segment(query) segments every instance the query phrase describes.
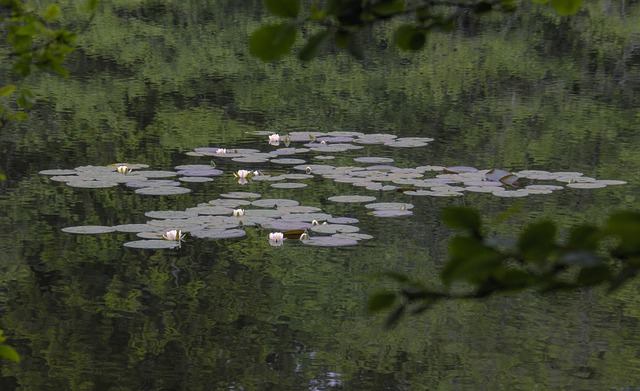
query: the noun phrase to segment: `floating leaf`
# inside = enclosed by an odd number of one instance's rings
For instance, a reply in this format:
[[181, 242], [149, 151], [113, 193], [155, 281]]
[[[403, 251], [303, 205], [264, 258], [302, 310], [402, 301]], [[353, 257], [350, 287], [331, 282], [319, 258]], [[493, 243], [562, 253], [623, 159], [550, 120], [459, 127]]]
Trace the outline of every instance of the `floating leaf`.
[[113, 227], [106, 226], [88, 225], [90, 226], [82, 226], [66, 227], [61, 229], [63, 232], [77, 234], [98, 234], [111, 233], [117, 230]]
[[341, 196], [333, 196], [328, 198], [329, 201], [337, 202], [342, 203], [359, 203], [375, 201], [376, 197], [371, 196], [353, 195], [343, 195]]
[[124, 244], [125, 247], [140, 249], [169, 249], [181, 246], [179, 241], [159, 240], [136, 240], [138, 241], [133, 241], [125, 243]]
[[304, 244], [304, 245], [324, 247], [333, 247], [350, 246], [357, 245], [358, 241], [353, 239], [336, 237], [332, 236], [315, 236], [300, 242]]
[[359, 231], [359, 228], [354, 226], [349, 225], [337, 224], [324, 224], [320, 225], [315, 225], [310, 228], [314, 232], [330, 234], [341, 233], [354, 233]]
[[207, 239], [220, 239], [237, 238], [242, 237], [246, 235], [246, 231], [239, 229], [203, 229], [201, 230], [197, 230], [190, 233], [192, 237]]
[[158, 187], [145, 187], [134, 190], [136, 194], [149, 195], [157, 195], [161, 196], [174, 195], [185, 194], [191, 192], [191, 190], [187, 188], [182, 187], [168, 186], [162, 186]]

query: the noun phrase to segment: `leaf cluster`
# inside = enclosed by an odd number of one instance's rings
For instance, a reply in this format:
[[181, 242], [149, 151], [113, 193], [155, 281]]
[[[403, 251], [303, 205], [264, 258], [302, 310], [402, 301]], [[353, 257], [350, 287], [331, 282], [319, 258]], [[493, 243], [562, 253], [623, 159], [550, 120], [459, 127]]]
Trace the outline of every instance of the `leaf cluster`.
[[[308, 38], [297, 55], [300, 61], [308, 61], [316, 57], [332, 43], [336, 47], [347, 51], [356, 58], [362, 59], [364, 51], [357, 41], [357, 33], [380, 22], [394, 18], [400, 18], [407, 21], [395, 30], [394, 41], [399, 50], [416, 51], [424, 48], [428, 35], [434, 32], [448, 32], [456, 29], [456, 20], [464, 13], [482, 14], [491, 11], [510, 12], [516, 9], [515, 0], [487, 0], [471, 1], [423, 0], [412, 6], [408, 6], [406, 0], [326, 0], [322, 6], [314, 4], [303, 14], [300, 0], [263, 0], [268, 13], [286, 20], [279, 23], [266, 24], [257, 29], [250, 37], [249, 48], [252, 55], [264, 61], [274, 61], [290, 55], [300, 29]], [[533, 0], [538, 3], [549, 3], [560, 15], [568, 15], [576, 13], [582, 5], [582, 0]]]
[[[6, 100], [15, 97], [15, 102], [1, 103], [0, 108], [0, 126], [11, 120], [21, 120], [26, 118], [25, 110], [32, 108], [36, 102], [35, 96], [31, 90], [24, 86], [20, 87], [20, 82], [37, 70], [50, 70], [65, 78], [68, 74], [63, 65], [68, 55], [72, 53], [75, 48], [76, 32], [70, 26], [61, 26], [61, 8], [55, 4], [48, 5], [43, 11], [39, 12], [22, 0], [6, 0], [1, 2], [0, 13], [0, 27], [4, 32], [6, 41], [9, 45], [9, 56], [11, 60], [11, 69], [14, 75], [13, 82], [0, 87], [0, 99]], [[93, 16], [97, 6], [97, 0], [89, 0], [84, 8]]]
[[480, 214], [477, 210], [465, 207], [456, 207], [443, 210], [442, 220], [448, 227], [461, 231], [449, 240], [449, 256], [439, 276], [445, 287], [441, 290], [433, 289], [420, 282], [402, 274], [385, 274], [402, 284], [398, 292], [380, 292], [370, 297], [369, 310], [376, 311], [393, 309], [387, 320], [387, 326], [393, 326], [406, 312], [421, 313], [438, 301], [444, 299], [472, 299], [483, 298], [494, 294], [528, 290], [543, 292], [567, 290], [605, 285], [611, 293], [640, 272], [640, 241], [636, 238], [640, 228], [640, 213], [629, 211], [612, 213], [602, 227], [586, 224], [577, 225], [571, 229], [566, 240], [559, 241], [557, 225], [551, 221], [538, 221], [525, 226], [516, 240], [485, 236]]

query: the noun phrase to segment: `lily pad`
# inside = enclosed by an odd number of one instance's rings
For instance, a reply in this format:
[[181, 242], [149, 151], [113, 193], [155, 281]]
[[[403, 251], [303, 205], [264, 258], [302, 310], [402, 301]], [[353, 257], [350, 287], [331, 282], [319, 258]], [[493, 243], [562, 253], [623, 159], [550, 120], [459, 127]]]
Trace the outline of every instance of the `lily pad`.
[[217, 200], [212, 200], [208, 202], [209, 205], [230, 208], [236, 208], [240, 206], [250, 205], [252, 203], [250, 201], [243, 199], [215, 199]]
[[175, 248], [180, 246], [180, 242], [176, 241], [162, 240], [136, 240], [138, 241], [133, 241], [125, 243], [124, 246], [129, 248], [144, 249], [168, 249]]
[[173, 195], [186, 194], [192, 191], [188, 188], [182, 187], [168, 186], [162, 186], [158, 187], [147, 187], [136, 189], [135, 192], [136, 194], [149, 195], [157, 195], [162, 196]]
[[280, 158], [276, 159], [272, 159], [269, 161], [276, 164], [289, 165], [297, 165], [305, 163], [306, 161], [302, 159], [288, 158]]
[[125, 184], [127, 187], [136, 188], [157, 187], [166, 186], [179, 186], [181, 182], [170, 180], [148, 180], [144, 178], [140, 180], [135, 180], [126, 182]]
[[117, 225], [113, 227], [116, 230], [120, 232], [135, 233], [146, 231], [157, 231], [158, 227], [151, 226], [147, 224], [123, 224], [121, 225]]
[[197, 216], [199, 214], [192, 212], [183, 211], [165, 210], [160, 211], [149, 211], [145, 213], [145, 216], [155, 219], [185, 219]]
[[315, 232], [329, 234], [342, 233], [354, 233], [359, 231], [359, 228], [351, 225], [337, 224], [322, 224], [320, 225], [314, 225], [309, 229]]
[[51, 169], [47, 170], [43, 170], [38, 173], [42, 175], [56, 176], [73, 175], [77, 174], [77, 171], [69, 169]]
[[358, 241], [354, 239], [342, 237], [328, 236], [316, 236], [310, 238], [306, 240], [301, 241], [304, 245], [324, 247], [333, 247], [350, 246], [357, 245]]
[[298, 221], [272, 220], [274, 221], [269, 221], [261, 224], [261, 227], [272, 230], [283, 232], [283, 231], [300, 230], [305, 230], [310, 228], [314, 225], [308, 222]]
[[371, 214], [376, 217], [398, 217], [409, 216], [413, 214], [413, 212], [409, 210], [400, 210], [386, 209], [382, 209], [380, 210], [374, 210]]
[[359, 220], [355, 218], [347, 217], [332, 217], [327, 219], [327, 222], [331, 224], [355, 224], [359, 222]]
[[292, 221], [300, 221], [311, 222], [314, 220], [321, 221], [331, 219], [332, 215], [324, 213], [315, 213], [295, 213], [284, 215], [280, 218], [283, 220]]
[[116, 187], [119, 183], [113, 182], [99, 181], [91, 180], [75, 180], [66, 182], [68, 186], [76, 188], [86, 188], [93, 189]]
[[149, 171], [138, 171], [137, 174], [143, 176], [147, 178], [164, 178], [177, 176], [177, 173], [173, 171], [153, 170]]
[[179, 180], [183, 182], [190, 183], [204, 183], [213, 181], [213, 179], [208, 177], [202, 176], [201, 177], [195, 176], [187, 176], [183, 177], [180, 177]]
[[337, 202], [342, 203], [359, 203], [375, 201], [376, 197], [371, 196], [353, 195], [343, 195], [341, 196], [333, 196], [328, 198], [329, 201]]
[[338, 233], [331, 236], [338, 238], [344, 238], [356, 240], [368, 240], [373, 239], [373, 236], [368, 234], [360, 233]]
[[237, 238], [242, 237], [246, 235], [246, 231], [239, 229], [203, 229], [201, 230], [193, 231], [190, 233], [192, 237], [207, 239], [220, 239]]
[[408, 210], [413, 209], [414, 205], [409, 203], [384, 202], [382, 203], [374, 203], [365, 205], [365, 208], [369, 209], [380, 210]]
[[77, 234], [98, 234], [111, 233], [117, 230], [113, 227], [105, 226], [89, 225], [87, 226], [80, 226], [66, 227], [61, 229], [63, 232]]
[[568, 183], [566, 186], [570, 188], [585, 189], [590, 189], [603, 188], [607, 186], [607, 184], [606, 183], [594, 182], [575, 182], [573, 183]]
[[270, 185], [270, 187], [284, 189], [294, 189], [307, 187], [307, 184], [303, 183], [287, 182], [283, 182], [279, 183], [274, 183]]
[[260, 198], [262, 195], [258, 193], [249, 192], [237, 191], [236, 192], [232, 192], [228, 193], [220, 194], [221, 197], [236, 199], [253, 199]]
[[260, 200], [252, 201], [252, 205], [259, 207], [268, 208], [287, 206], [295, 206], [299, 205], [299, 202], [294, 200], [288, 199], [264, 199]]

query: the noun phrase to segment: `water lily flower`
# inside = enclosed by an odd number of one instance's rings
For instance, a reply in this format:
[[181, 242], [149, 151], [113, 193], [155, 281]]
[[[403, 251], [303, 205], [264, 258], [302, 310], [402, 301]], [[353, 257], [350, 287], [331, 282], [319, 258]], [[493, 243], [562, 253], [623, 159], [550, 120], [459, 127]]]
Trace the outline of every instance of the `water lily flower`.
[[269, 234], [269, 242], [271, 246], [282, 246], [285, 238], [284, 239], [284, 234], [281, 232], [275, 232]]
[[280, 139], [280, 135], [276, 133], [276, 134], [269, 135], [269, 144], [271, 145], [275, 145], [275, 146], [279, 145]]
[[308, 166], [305, 169], [306, 174], [311, 174], [312, 170], [312, 168]]
[[125, 165], [118, 165], [116, 169], [117, 172], [122, 174], [126, 174], [132, 171], [132, 169]]
[[321, 144], [326, 144], [326, 141], [325, 140], [321, 140], [320, 143]]
[[233, 216], [237, 217], [241, 217], [244, 216], [245, 212], [245, 210], [243, 209], [234, 209], [233, 212]]
[[227, 149], [217, 149], [215, 153], [218, 154], [225, 154], [227, 153]]
[[182, 241], [186, 235], [181, 233], [181, 230], [170, 230], [172, 231], [167, 231], [163, 236], [164, 239], [172, 241]]
[[249, 181], [245, 178], [237, 178], [237, 183], [241, 185], [244, 185], [248, 183]]
[[310, 239], [309, 238], [309, 237], [307, 233], [305, 232], [301, 234], [299, 240], [301, 241]]
[[254, 172], [253, 170], [253, 176], [257, 176], [260, 175], [259, 171], [255, 170]]
[[237, 178], [249, 178], [252, 176], [252, 172], [247, 170], [239, 170], [233, 175]]
[[314, 221], [313, 219], [312, 222], [311, 221], [312, 225], [319, 225], [319, 222], [318, 221], [314, 219]]

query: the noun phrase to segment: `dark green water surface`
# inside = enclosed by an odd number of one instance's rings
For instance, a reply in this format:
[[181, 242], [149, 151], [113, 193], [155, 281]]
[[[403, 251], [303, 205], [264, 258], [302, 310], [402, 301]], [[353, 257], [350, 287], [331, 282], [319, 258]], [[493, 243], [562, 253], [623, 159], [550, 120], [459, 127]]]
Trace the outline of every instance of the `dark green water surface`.
[[[632, 1], [588, 1], [581, 12], [566, 20], [544, 7], [525, 5], [514, 14], [461, 18], [459, 32], [429, 36], [426, 50], [416, 54], [399, 53], [392, 45], [393, 22], [361, 35], [367, 58], [359, 62], [333, 50], [307, 65], [292, 59], [263, 65], [247, 54], [247, 37], [266, 18], [260, 1], [106, 1], [88, 30], [79, 34], [79, 48], [69, 61], [69, 79], [39, 73], [28, 81], [40, 100], [27, 121], [0, 129], [0, 171], [7, 176], [0, 184], [0, 325], [22, 357], [21, 363], [0, 362], [0, 390], [640, 390], [639, 282], [634, 280], [612, 296], [597, 289], [549, 295], [525, 294], [470, 302], [442, 302], [420, 317], [408, 318], [392, 331], [383, 331], [384, 314], [372, 315], [364, 311], [370, 294], [396, 285], [371, 275], [392, 269], [437, 284], [451, 232], [439, 220], [442, 207], [464, 204], [481, 210], [492, 233], [509, 236], [525, 223], [544, 218], [554, 220], [564, 235], [571, 224], [603, 221], [613, 210], [638, 208], [640, 166], [640, 3]], [[230, 172], [240, 169], [281, 170], [283, 166], [224, 162], [225, 174], [206, 184], [182, 184], [193, 192], [177, 196], [142, 196], [123, 186], [97, 190], [72, 188], [37, 173], [42, 170], [124, 162], [149, 164], [151, 170], [170, 170], [178, 164], [208, 164], [210, 159], [185, 154], [200, 147], [275, 149], [253, 130], [285, 133], [296, 131], [352, 131], [435, 138], [426, 148], [367, 147], [363, 150], [334, 154], [333, 165], [354, 165], [354, 156], [392, 157], [398, 167], [466, 165], [483, 169], [577, 171], [594, 178], [625, 180], [629, 184], [598, 189], [570, 189], [513, 200], [474, 192], [454, 198], [413, 197], [394, 192], [376, 192], [317, 177], [304, 189], [274, 189], [267, 182], [235, 183]], [[269, 230], [248, 227], [245, 238], [217, 240], [188, 238], [179, 250], [137, 250], [123, 247], [135, 234], [75, 235], [60, 231], [64, 226], [144, 223], [146, 211], [184, 210], [232, 191], [260, 192], [264, 198], [292, 198], [335, 215], [359, 218], [361, 231], [375, 238], [350, 248], [315, 248], [292, 241], [272, 248], [266, 240]], [[381, 202], [411, 202], [414, 215], [402, 218], [375, 218], [361, 205], [328, 202], [328, 197], [346, 194], [374, 195]], [[521, 209], [503, 223], [491, 224], [496, 216], [517, 204]], [[72, 2], [62, 2], [66, 18], [77, 16]], [[311, 154], [295, 156], [316, 163]]]

